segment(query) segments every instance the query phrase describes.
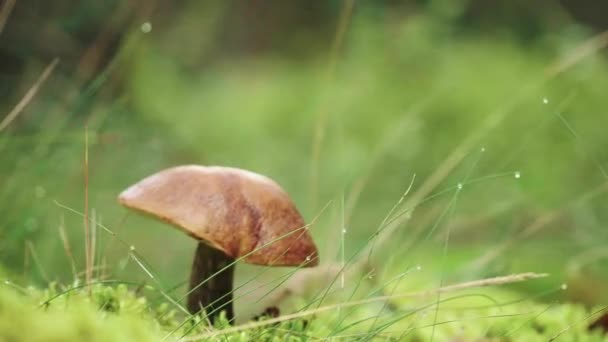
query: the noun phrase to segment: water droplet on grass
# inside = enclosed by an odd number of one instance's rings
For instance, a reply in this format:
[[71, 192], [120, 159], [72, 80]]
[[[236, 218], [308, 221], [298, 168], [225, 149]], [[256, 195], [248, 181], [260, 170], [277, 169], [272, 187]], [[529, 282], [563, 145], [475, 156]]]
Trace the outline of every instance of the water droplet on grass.
[[132, 245], [129, 247], [130, 251], [135, 251], [135, 249], [134, 245]]
[[141, 26], [141, 31], [144, 33], [149, 33], [151, 31], [152, 27], [151, 23], [149, 22], [144, 22]]
[[347, 231], [344, 227], [342, 230], [343, 235], [344, 233], [345, 235]]
[[568, 286], [566, 283], [564, 283], [560, 286], [561, 290], [567, 290]]
[[514, 178], [518, 179], [521, 178], [521, 174], [520, 171], [516, 171], [515, 173], [514, 171]]
[[9, 280], [5, 280], [4, 283], [6, 285], [10, 285], [10, 281]]
[[422, 270], [422, 266], [418, 265], [417, 267], [416, 265], [416, 270], [418, 271]]
[[543, 98], [542, 102], [544, 103], [542, 104], [548, 104], [549, 102], [550, 101], [546, 98]]
[[485, 152], [486, 150], [485, 146], [484, 148], [483, 146], [480, 150], [481, 152]]
[[457, 185], [457, 189], [460, 190], [462, 190], [463, 186], [463, 184], [462, 183], [458, 183]]

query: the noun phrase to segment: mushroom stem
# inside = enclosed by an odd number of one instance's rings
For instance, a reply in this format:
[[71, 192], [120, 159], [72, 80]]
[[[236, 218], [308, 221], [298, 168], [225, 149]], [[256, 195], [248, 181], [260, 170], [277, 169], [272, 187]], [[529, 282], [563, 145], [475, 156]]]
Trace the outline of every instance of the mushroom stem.
[[[188, 298], [187, 309], [192, 314], [198, 313], [203, 309], [207, 312], [207, 316], [211, 323], [214, 323], [222, 310], [226, 311], [226, 317], [231, 323], [234, 319], [234, 314], [232, 302], [233, 298], [232, 290], [234, 270], [234, 259], [228, 256], [221, 251], [209, 246], [205, 243], [199, 242], [198, 246], [195, 253], [190, 280], [190, 292]], [[218, 274], [214, 274], [225, 268], [227, 268]]]

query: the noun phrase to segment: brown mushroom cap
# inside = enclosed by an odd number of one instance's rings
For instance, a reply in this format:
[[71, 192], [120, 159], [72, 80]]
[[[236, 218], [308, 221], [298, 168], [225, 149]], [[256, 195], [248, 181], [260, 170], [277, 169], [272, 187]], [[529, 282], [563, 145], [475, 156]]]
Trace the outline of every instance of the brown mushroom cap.
[[119, 202], [125, 206], [161, 219], [179, 228], [191, 236], [223, 252], [234, 259], [239, 258], [255, 250], [242, 260], [251, 264], [281, 266], [314, 266], [318, 264], [317, 249], [305, 226], [305, 222], [285, 191], [277, 183], [266, 177], [249, 171], [228, 167], [188, 165], [175, 167], [161, 171], [144, 179], [125, 190], [119, 196]]

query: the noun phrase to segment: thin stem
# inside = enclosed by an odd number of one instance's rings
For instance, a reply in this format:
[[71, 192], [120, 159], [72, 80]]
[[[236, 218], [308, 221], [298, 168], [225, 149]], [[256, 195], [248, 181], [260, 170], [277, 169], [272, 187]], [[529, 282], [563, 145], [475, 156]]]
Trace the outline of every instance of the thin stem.
[[[225, 310], [227, 320], [231, 323], [234, 319], [232, 285], [233, 287], [234, 264], [234, 260], [222, 252], [199, 241], [199, 243], [195, 253], [190, 281], [190, 290], [194, 289], [188, 296], [187, 306], [188, 310], [191, 314], [195, 314], [199, 312], [203, 309], [208, 313], [208, 318], [212, 324], [219, 315], [221, 310]], [[225, 268], [223, 272], [216, 274], [218, 271]]]

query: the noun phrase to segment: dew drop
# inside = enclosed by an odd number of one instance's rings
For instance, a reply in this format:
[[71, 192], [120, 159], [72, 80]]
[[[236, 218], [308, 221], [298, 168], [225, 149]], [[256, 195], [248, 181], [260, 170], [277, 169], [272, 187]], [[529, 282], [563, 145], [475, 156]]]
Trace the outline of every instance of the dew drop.
[[484, 148], [483, 146], [480, 150], [481, 152], [485, 152], [486, 150], [485, 146]]
[[418, 271], [422, 270], [422, 266], [421, 265], [417, 265], [419, 266], [416, 266], [416, 270]]
[[546, 98], [543, 98], [542, 102], [544, 103], [542, 104], [548, 104], [549, 102], [550, 101]]
[[564, 283], [560, 286], [561, 290], [567, 290], [568, 286], [566, 283]]
[[10, 285], [10, 281], [9, 280], [5, 280], [4, 283], [6, 285]]
[[130, 251], [135, 251], [135, 249], [134, 245], [132, 245], [128, 248], [130, 248]]
[[144, 33], [149, 33], [151, 31], [152, 27], [151, 23], [149, 22], [144, 22], [141, 26], [141, 31]]
[[342, 230], [343, 235], [344, 233], [345, 235], [347, 231], [344, 227]]
[[463, 186], [463, 184], [462, 183], [458, 183], [457, 185], [457, 189], [460, 190], [462, 190]]
[[373, 275], [370, 274], [368, 277], [368, 279], [373, 279]]
[[514, 178], [518, 179], [521, 178], [521, 174], [520, 171], [516, 171], [515, 173], [514, 171]]

